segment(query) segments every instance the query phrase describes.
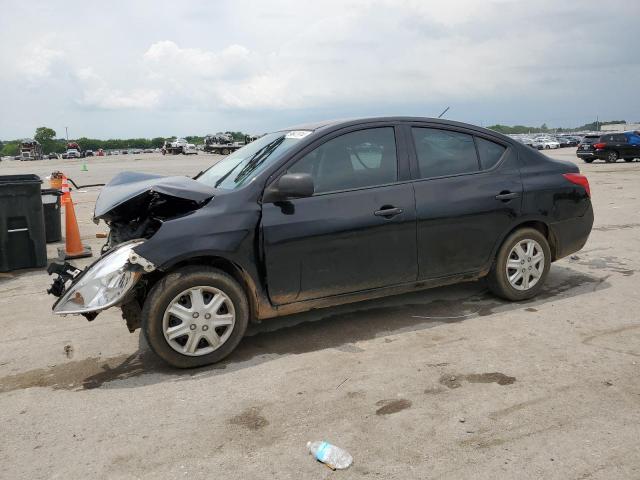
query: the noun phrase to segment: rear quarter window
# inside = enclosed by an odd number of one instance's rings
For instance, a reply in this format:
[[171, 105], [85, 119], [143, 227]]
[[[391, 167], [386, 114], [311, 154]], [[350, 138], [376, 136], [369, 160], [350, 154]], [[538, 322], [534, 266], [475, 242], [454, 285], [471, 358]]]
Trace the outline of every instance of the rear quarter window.
[[490, 141], [476, 136], [476, 142], [482, 170], [486, 170], [489, 169], [496, 165], [502, 157], [507, 148], [492, 141]]

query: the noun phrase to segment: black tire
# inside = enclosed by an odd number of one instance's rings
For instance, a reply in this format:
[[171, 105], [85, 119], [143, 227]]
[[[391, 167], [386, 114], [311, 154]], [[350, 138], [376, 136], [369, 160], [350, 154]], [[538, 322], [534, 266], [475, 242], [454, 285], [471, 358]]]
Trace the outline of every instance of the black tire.
[[632, 158], [625, 158], [624, 161], [628, 163], [632, 162], [635, 160]]
[[229, 155], [230, 152], [228, 148], [227, 150], [226, 148], [222, 150], [222, 155]]
[[583, 158], [583, 161], [586, 163], [591, 163], [595, 160], [592, 158]]
[[550, 149], [550, 146], [548, 145], [544, 145], [544, 149]]
[[[499, 249], [490, 272], [487, 278], [487, 284], [492, 293], [499, 297], [512, 301], [520, 301], [529, 299], [537, 295], [544, 285], [548, 274], [551, 262], [551, 251], [547, 240], [544, 235], [537, 230], [532, 228], [521, 228], [510, 234], [505, 240]], [[537, 283], [527, 290], [518, 290], [511, 285], [507, 277], [506, 264], [509, 254], [517, 243], [527, 239], [535, 240], [541, 246], [544, 256], [544, 269]]]
[[[142, 314], [142, 331], [151, 350], [166, 362], [171, 365], [178, 368], [193, 368], [218, 362], [230, 354], [240, 342], [248, 325], [250, 312], [246, 295], [242, 287], [232, 277], [220, 270], [205, 266], [188, 266], [168, 274], [153, 287], [145, 302]], [[196, 356], [191, 356], [180, 353], [170, 346], [164, 335], [163, 328], [163, 319], [165, 311], [176, 296], [188, 289], [197, 286], [208, 286], [213, 287], [225, 293], [232, 302], [235, 313], [235, 323], [228, 339], [218, 348], [207, 354]]]
[[613, 150], [612, 150], [608, 152], [607, 153], [605, 160], [608, 163], [614, 163], [618, 161], [619, 156], [617, 152]]

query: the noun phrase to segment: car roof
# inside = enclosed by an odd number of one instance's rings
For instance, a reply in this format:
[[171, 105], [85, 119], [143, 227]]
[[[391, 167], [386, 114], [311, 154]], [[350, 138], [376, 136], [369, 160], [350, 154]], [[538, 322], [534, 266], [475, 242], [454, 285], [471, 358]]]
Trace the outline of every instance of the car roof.
[[309, 130], [313, 132], [330, 128], [334, 129], [361, 124], [381, 122], [416, 122], [438, 124], [445, 126], [456, 126], [475, 130], [508, 140], [512, 140], [511, 138], [500, 133], [471, 124], [451, 120], [426, 117], [398, 116], [385, 116], [381, 117], [367, 117], [327, 120], [296, 125], [276, 131]]

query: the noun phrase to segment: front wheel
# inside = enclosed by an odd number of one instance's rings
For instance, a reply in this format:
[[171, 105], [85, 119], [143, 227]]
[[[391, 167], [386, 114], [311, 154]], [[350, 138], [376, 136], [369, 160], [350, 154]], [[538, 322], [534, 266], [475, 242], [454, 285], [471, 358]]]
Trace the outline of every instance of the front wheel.
[[542, 289], [550, 268], [551, 254], [547, 239], [537, 230], [530, 228], [522, 228], [509, 235], [500, 248], [487, 279], [490, 290], [497, 296], [513, 301], [520, 301], [534, 297]]
[[168, 274], [154, 286], [145, 302], [142, 318], [142, 330], [151, 349], [170, 365], [180, 368], [192, 368], [219, 362], [233, 351], [244, 335], [249, 321], [249, 308], [247, 298], [241, 286], [229, 275], [217, 269], [203, 266], [190, 266]]

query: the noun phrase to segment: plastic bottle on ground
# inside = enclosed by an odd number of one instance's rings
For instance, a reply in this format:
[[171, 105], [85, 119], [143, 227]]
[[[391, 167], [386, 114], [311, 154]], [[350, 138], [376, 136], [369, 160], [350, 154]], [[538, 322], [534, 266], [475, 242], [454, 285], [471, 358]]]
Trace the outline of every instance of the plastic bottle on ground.
[[352, 456], [344, 450], [325, 441], [315, 441], [313, 442], [307, 442], [307, 447], [310, 453], [318, 460], [334, 470], [339, 469], [346, 469], [352, 464], [353, 460]]

